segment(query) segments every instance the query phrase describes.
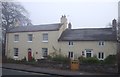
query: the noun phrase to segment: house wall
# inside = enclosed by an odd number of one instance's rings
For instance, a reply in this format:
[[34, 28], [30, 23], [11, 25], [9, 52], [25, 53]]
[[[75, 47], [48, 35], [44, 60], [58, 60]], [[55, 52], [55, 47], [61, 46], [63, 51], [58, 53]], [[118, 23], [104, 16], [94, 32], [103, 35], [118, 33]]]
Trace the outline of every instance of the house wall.
[[116, 52], [117, 48], [116, 42], [109, 41], [105, 41], [105, 45], [104, 46], [100, 46], [99, 43], [99, 41], [73, 41], [73, 45], [70, 46], [67, 41], [61, 41], [63, 42], [59, 42], [62, 53], [66, 55], [67, 56], [68, 56], [68, 52], [71, 51], [74, 53], [74, 59], [75, 59], [81, 56], [82, 55], [82, 51], [85, 51], [85, 49], [93, 49], [93, 57], [94, 55], [98, 56], [98, 52], [104, 52], [105, 57], [106, 57], [111, 54], [116, 54], [117, 50]]
[[[54, 48], [59, 49], [58, 39], [59, 35], [58, 36], [59, 32], [60, 31], [42, 31], [40, 32], [27, 32], [13, 33], [9, 33], [7, 34], [7, 38], [10, 38], [6, 41], [8, 41], [7, 46], [6, 55], [11, 58], [14, 58], [14, 48], [19, 48], [19, 54], [18, 59], [21, 59], [28, 55], [28, 48], [31, 48], [32, 50], [32, 55], [36, 58], [34, 59], [38, 59], [42, 57], [42, 48], [48, 48], [48, 54], [49, 54], [54, 51], [53, 47], [54, 45]], [[48, 42], [42, 42], [43, 37], [42, 34], [44, 33], [48, 33]], [[33, 34], [33, 40], [34, 41], [30, 42], [27, 41], [28, 37], [27, 35], [29, 34]], [[19, 34], [19, 42], [14, 42], [14, 36], [15, 34]], [[38, 54], [35, 53], [38, 52]]]
[[[43, 31], [39, 32], [27, 32], [13, 33], [9, 33], [7, 34], [8, 38], [7, 36], [8, 39], [6, 55], [11, 58], [14, 58], [14, 48], [19, 48], [19, 54], [18, 59], [21, 59], [25, 57], [27, 58], [28, 52], [28, 48], [31, 48], [32, 50], [32, 56], [36, 59], [40, 59], [42, 56], [42, 48], [48, 48], [48, 54], [50, 54], [55, 51], [53, 48], [54, 45], [54, 48], [58, 50], [61, 49], [61, 51], [63, 55], [68, 56], [68, 52], [71, 51], [74, 53], [74, 58], [77, 58], [81, 56], [82, 55], [82, 51], [85, 51], [85, 49], [93, 49], [93, 55], [94, 55], [98, 56], [98, 52], [104, 52], [105, 56], [106, 57], [111, 54], [116, 54], [117, 46], [116, 47], [116, 42], [109, 41], [105, 41], [105, 45], [101, 46], [99, 45], [99, 41], [73, 41], [73, 45], [69, 45], [68, 43], [70, 42], [66, 41], [58, 42], [59, 35], [57, 35], [61, 32], [59, 31]], [[48, 33], [48, 42], [42, 42], [42, 37], [43, 39], [42, 34], [44, 33]], [[33, 41], [31, 42], [27, 42], [28, 36], [27, 38], [27, 34], [33, 34]], [[14, 36], [15, 34], [19, 34], [19, 42], [14, 42]], [[38, 54], [35, 53], [38, 52]]]

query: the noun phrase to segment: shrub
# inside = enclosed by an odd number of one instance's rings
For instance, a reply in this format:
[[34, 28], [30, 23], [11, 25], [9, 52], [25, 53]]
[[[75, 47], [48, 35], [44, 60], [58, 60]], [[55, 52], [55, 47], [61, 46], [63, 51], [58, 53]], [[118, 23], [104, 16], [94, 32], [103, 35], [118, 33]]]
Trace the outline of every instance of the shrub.
[[27, 60], [25, 56], [21, 61], [22, 62], [27, 62]]
[[34, 57], [31, 58], [33, 59], [29, 62], [35, 62], [36, 61]]
[[78, 58], [80, 62], [80, 63], [87, 64], [99, 64], [101, 62], [95, 57], [90, 57], [88, 58], [80, 57]]
[[68, 60], [70, 59], [62, 55], [57, 55], [53, 57], [52, 56], [52, 60], [58, 62], [65, 63], [69, 63], [70, 60]]
[[115, 55], [110, 55], [104, 59], [104, 64], [115, 64], [117, 61], [117, 56]]
[[47, 57], [48, 60], [52, 60], [52, 58], [49, 54]]

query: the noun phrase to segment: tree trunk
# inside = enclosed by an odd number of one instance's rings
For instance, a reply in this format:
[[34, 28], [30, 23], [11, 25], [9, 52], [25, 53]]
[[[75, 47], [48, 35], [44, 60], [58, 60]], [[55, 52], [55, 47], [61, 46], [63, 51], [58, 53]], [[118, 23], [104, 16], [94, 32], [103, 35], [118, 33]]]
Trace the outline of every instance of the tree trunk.
[[4, 33], [3, 40], [4, 38], [2, 45], [2, 62], [4, 62], [6, 57], [5, 57], [6, 45], [6, 33]]

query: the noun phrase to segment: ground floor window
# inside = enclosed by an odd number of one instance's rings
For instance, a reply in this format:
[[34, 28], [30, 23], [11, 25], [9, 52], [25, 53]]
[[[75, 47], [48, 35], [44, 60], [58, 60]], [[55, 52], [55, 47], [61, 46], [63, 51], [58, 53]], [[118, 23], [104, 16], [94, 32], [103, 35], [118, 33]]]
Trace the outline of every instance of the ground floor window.
[[86, 49], [86, 55], [84, 55], [88, 58], [93, 56], [92, 51], [92, 49]]
[[18, 48], [14, 48], [14, 56], [18, 57]]
[[104, 58], [104, 52], [99, 52], [98, 54], [98, 58], [99, 60], [103, 60]]
[[48, 56], [48, 48], [42, 48], [42, 55], [44, 58]]
[[68, 52], [68, 58], [73, 58], [73, 52]]

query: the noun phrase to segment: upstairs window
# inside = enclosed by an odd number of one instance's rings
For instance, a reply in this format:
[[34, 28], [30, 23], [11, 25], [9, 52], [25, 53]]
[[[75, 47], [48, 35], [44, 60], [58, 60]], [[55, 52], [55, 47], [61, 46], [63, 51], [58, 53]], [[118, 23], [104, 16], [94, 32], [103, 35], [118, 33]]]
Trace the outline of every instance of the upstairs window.
[[73, 41], [69, 41], [69, 45], [73, 45]]
[[14, 42], [18, 42], [19, 40], [19, 36], [20, 35], [16, 34], [14, 36]]
[[32, 34], [28, 34], [28, 42], [32, 42], [33, 38], [33, 35]]
[[104, 41], [100, 41], [99, 44], [101, 46], [105, 45], [105, 42]]
[[43, 42], [48, 42], [48, 33], [43, 33]]

